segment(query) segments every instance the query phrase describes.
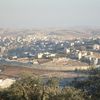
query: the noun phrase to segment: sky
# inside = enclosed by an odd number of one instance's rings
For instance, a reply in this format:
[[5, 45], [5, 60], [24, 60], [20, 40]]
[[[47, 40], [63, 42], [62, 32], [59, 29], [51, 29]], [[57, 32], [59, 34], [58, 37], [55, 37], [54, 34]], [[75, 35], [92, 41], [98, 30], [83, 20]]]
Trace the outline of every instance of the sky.
[[36, 27], [61, 27], [78, 26], [100, 26], [100, 0], [0, 0], [0, 27]]

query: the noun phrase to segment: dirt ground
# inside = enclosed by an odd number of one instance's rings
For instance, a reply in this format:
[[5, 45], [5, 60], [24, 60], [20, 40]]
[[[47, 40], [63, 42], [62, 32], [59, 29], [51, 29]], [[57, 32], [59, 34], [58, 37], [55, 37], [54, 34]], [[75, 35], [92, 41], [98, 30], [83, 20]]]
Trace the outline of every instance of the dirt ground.
[[66, 78], [72, 78], [82, 76], [82, 74], [80, 74], [73, 72], [69, 71], [71, 72], [65, 71], [59, 71], [53, 70], [55, 71], [51, 70], [44, 70], [40, 69], [28, 68], [24, 67], [12, 66], [2, 66], [4, 67], [1, 66], [0, 68], [4, 68], [0, 73], [0, 78], [16, 77], [17, 77], [22, 73], [30, 73], [37, 76], [44, 77], [51, 77]]

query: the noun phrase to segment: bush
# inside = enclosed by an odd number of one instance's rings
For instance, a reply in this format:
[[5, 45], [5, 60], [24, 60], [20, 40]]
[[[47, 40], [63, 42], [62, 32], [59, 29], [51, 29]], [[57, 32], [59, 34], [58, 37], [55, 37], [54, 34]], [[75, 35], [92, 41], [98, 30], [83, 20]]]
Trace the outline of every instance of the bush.
[[42, 80], [37, 77], [35, 77], [28, 75], [29, 76], [25, 75], [22, 75], [20, 79], [15, 82], [12, 86], [5, 90], [1, 90], [0, 95], [0, 100], [85, 100], [85, 93], [78, 89], [72, 87], [68, 87], [64, 88], [59, 87], [59, 80], [55, 78], [52, 78], [47, 81], [45, 85]]

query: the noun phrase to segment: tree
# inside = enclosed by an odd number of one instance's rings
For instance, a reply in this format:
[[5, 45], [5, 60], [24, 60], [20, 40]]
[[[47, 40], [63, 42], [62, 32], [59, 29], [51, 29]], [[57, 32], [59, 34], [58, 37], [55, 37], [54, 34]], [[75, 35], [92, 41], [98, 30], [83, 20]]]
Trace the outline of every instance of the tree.
[[[23, 76], [19, 79], [9, 88], [3, 92], [3, 94], [1, 94], [1, 98], [2, 96], [5, 98], [6, 97], [8, 98], [4, 100], [34, 100], [32, 99], [37, 100], [40, 96], [40, 92], [42, 89], [42, 85], [40, 79], [38, 77], [34, 77], [29, 75], [30, 76], [24, 75], [26, 76]], [[5, 94], [5, 97], [4, 96], [4, 95]]]
[[[34, 77], [31, 75], [26, 74], [22, 74], [18, 80], [12, 85], [8, 89], [2, 90], [0, 92], [0, 100], [86, 100], [85, 97], [85, 93], [78, 89], [72, 87], [68, 87], [64, 88], [59, 87], [59, 80], [57, 78], [53, 78], [47, 79], [49, 80], [45, 83], [39, 78], [38, 77]], [[88, 98], [87, 100], [89, 100]]]
[[[85, 93], [84, 93], [80, 90], [76, 89], [72, 87], [66, 87], [64, 88], [63, 88], [59, 94], [55, 95], [51, 98], [48, 100], [86, 100], [85, 97]], [[89, 99], [88, 98], [88, 100], [89, 100]]]

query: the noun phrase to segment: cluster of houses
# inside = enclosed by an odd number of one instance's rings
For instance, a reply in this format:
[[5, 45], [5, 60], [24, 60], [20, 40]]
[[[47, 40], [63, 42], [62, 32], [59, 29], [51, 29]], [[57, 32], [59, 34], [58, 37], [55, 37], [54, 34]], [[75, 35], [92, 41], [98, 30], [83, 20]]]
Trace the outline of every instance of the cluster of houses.
[[100, 45], [98, 44], [94, 44], [93, 47], [94, 50], [100, 50]]
[[[6, 36], [2, 38], [1, 36], [0, 41], [0, 58], [2, 54], [5, 59], [14, 60], [25, 62], [29, 62], [30, 60], [30, 58], [42, 59], [47, 58], [56, 58], [56, 56], [61, 55], [66, 56], [72, 59], [77, 59], [77, 60], [91, 64], [99, 65], [100, 63], [100, 54], [99, 56], [100, 48], [100, 39], [85, 39], [67, 40], [63, 40], [63, 41], [55, 39], [55, 40], [45, 38], [43, 34], [37, 33], [36, 34], [24, 35], [19, 35], [14, 37], [12, 36], [6, 37]], [[65, 51], [66, 49], [66, 54], [65, 54], [64, 50]], [[40, 38], [37, 37], [39, 36]], [[4, 56], [3, 54], [4, 52]], [[37, 34], [39, 35], [36, 35]], [[60, 59], [60, 56], [59, 57]]]
[[91, 51], [86, 51], [74, 50], [73, 53], [70, 49], [66, 49], [66, 52], [71, 59], [75, 59], [79, 60], [83, 62], [85, 62], [91, 65], [100, 65], [100, 53]]
[[38, 58], [52, 58], [56, 56], [56, 54], [54, 53], [45, 52], [43, 53], [38, 53], [37, 57], [38, 55]]

